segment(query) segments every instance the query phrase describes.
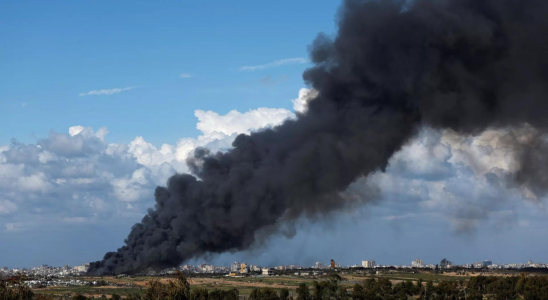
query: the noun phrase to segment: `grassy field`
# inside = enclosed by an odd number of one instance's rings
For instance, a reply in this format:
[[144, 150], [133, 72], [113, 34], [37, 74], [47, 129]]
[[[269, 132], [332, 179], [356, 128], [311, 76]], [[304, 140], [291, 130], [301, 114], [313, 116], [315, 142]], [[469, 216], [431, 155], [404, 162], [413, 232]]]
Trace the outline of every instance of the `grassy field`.
[[[226, 290], [235, 288], [239, 290], [240, 295], [248, 296], [252, 290], [258, 288], [270, 288], [276, 290], [286, 288], [293, 294], [300, 283], [304, 283], [311, 287], [314, 281], [326, 280], [326, 276], [320, 276], [316, 278], [307, 278], [292, 276], [250, 277], [242, 277], [244, 278], [219, 276], [217, 277], [191, 277], [188, 278], [192, 289], [198, 288], [202, 288], [210, 290], [217, 289]], [[151, 280], [159, 280], [162, 282], [166, 282], [172, 278], [166, 277], [126, 277], [122, 278], [108, 277], [99, 278], [89, 277], [85, 277], [80, 279], [91, 281], [102, 279], [122, 286], [102, 286], [97, 287], [89, 286], [61, 287], [52, 287], [37, 289], [33, 291], [38, 294], [47, 294], [60, 296], [68, 294], [82, 294], [88, 296], [99, 297], [104, 294], [108, 299], [113, 294], [117, 294], [121, 296], [137, 293], [141, 294], [145, 292], [147, 287], [147, 283]], [[344, 280], [339, 283], [349, 288], [355, 284], [360, 283], [369, 278], [388, 278], [395, 284], [399, 282], [408, 280], [415, 282], [421, 278], [425, 281], [431, 280], [436, 284], [443, 280], [448, 281], [462, 280], [465, 281], [470, 280], [472, 273], [467, 276], [452, 274], [438, 274], [427, 272], [420, 273], [399, 272], [391, 274], [368, 275], [352, 274], [341, 274]], [[133, 287], [123, 286], [124, 284], [129, 284], [136, 285]]]
[[407, 281], [405, 280], [417, 281], [420, 279], [427, 281], [431, 280], [435, 283], [439, 283], [441, 281], [458, 281], [462, 280], [466, 281], [470, 279], [470, 276], [437, 274], [428, 273], [424, 273], [414, 274], [408, 273], [406, 274], [388, 274], [384, 275], [368, 276], [371, 278], [379, 277], [391, 279], [389, 280], [394, 281]]

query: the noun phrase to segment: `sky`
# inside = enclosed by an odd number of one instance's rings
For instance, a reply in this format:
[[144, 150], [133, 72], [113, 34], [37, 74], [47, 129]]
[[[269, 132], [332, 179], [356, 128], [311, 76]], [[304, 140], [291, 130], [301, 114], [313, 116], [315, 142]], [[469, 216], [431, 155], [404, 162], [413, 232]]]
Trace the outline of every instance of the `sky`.
[[[302, 79], [302, 72], [309, 66], [308, 46], [319, 32], [335, 35], [338, 1], [211, 1], [115, 2], [81, 1], [11, 1], [0, 3], [0, 195], [0, 266], [29, 267], [41, 265], [74, 265], [101, 259], [104, 254], [121, 246], [130, 229], [154, 204], [154, 189], [177, 172], [189, 172], [183, 160], [198, 146], [228, 152], [235, 136], [279, 124], [299, 111], [303, 113], [312, 93]], [[326, 263], [332, 258], [346, 266], [373, 259], [382, 264], [409, 264], [415, 257], [434, 264], [445, 258], [457, 263], [468, 263], [488, 259], [498, 263], [536, 261], [545, 261], [548, 244], [542, 237], [547, 224], [544, 199], [533, 199], [521, 191], [507, 188], [490, 170], [512, 168], [513, 153], [498, 143], [503, 133], [493, 130], [471, 137], [462, 137], [450, 132], [424, 128], [420, 134], [392, 158], [388, 171], [357, 180], [345, 193], [362, 198], [366, 186], [374, 185], [378, 191], [375, 201], [313, 220], [300, 220], [290, 228], [247, 251], [196, 258], [189, 263], [207, 262], [227, 265], [236, 260], [265, 265]]]

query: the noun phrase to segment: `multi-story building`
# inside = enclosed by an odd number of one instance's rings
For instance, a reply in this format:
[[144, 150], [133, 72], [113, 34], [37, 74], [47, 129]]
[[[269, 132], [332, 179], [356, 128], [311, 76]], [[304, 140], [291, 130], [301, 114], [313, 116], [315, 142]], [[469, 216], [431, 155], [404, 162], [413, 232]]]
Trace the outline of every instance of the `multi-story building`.
[[257, 272], [261, 272], [261, 268], [259, 266], [255, 265], [250, 265], [249, 268], [250, 271]]
[[87, 272], [90, 266], [90, 264], [88, 263], [84, 263], [86, 264], [83, 264], [79, 266], [75, 266], [74, 269], [78, 272]]
[[245, 274], [247, 274], [249, 271], [248, 265], [246, 263], [242, 263], [240, 266], [240, 273]]
[[240, 271], [240, 264], [238, 262], [234, 262], [231, 267], [231, 272], [232, 272], [236, 273]]
[[376, 266], [376, 262], [373, 260], [365, 260], [367, 261], [362, 261], [362, 267], [367, 268], [374, 268]]
[[493, 265], [492, 261], [488, 260], [484, 260], [482, 263], [483, 268], [484, 267], [487, 267]]
[[316, 262], [315, 267], [315, 268], [319, 269], [323, 269], [324, 268], [324, 264], [320, 262]]
[[270, 268], [263, 268], [262, 271], [262, 276], [269, 276], [273, 275], [273, 270]]
[[417, 258], [418, 259], [413, 260], [411, 266], [415, 268], [423, 268], [424, 266], [424, 264], [422, 260]]

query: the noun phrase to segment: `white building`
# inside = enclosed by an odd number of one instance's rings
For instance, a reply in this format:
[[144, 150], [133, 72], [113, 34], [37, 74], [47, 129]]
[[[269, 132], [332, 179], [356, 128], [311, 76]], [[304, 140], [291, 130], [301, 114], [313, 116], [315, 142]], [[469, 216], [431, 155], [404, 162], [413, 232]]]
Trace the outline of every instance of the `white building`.
[[89, 262], [84, 264], [79, 266], [75, 266], [74, 269], [78, 272], [87, 272], [90, 266]]
[[320, 262], [316, 262], [315, 267], [315, 268], [319, 269], [323, 269], [324, 268], [324, 264]]
[[365, 260], [367, 261], [362, 261], [362, 267], [367, 268], [374, 268], [376, 266], [376, 262], [372, 260]]
[[240, 264], [238, 262], [234, 262], [231, 267], [231, 272], [238, 273], [240, 270]]
[[214, 265], [207, 265], [204, 267], [204, 271], [210, 273], [211, 273], [215, 272], [215, 268], [216, 269]]
[[263, 268], [262, 271], [262, 276], [269, 276], [273, 275], [273, 270], [270, 268]]
[[424, 264], [422, 260], [417, 258], [418, 259], [413, 260], [411, 266], [415, 268], [423, 268], [424, 266]]

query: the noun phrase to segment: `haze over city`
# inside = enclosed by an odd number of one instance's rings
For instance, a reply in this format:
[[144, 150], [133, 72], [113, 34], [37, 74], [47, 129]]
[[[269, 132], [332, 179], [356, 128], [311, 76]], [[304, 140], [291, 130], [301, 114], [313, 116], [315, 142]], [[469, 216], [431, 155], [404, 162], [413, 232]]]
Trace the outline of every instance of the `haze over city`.
[[[233, 151], [237, 135], [260, 136], [255, 140], [267, 146], [295, 145], [278, 135], [278, 125], [293, 124], [289, 134], [311, 126], [334, 100], [337, 72], [328, 73], [356, 57], [346, 58], [339, 48], [324, 54], [322, 46], [337, 38], [352, 45], [354, 17], [337, 1], [278, 1], [271, 3], [245, 0], [236, 2], [114, 2], [107, 5], [99, 2], [21, 1], [0, 3], [1, 28], [0, 115], [0, 267], [29, 268], [43, 265], [72, 266], [103, 260], [104, 254], [122, 247], [131, 230], [158, 203], [174, 203], [160, 188], [176, 173], [202, 174], [203, 183], [216, 188], [218, 179], [203, 168], [208, 154], [199, 152], [199, 146], [221, 153], [218, 165], [229, 165], [249, 153]], [[271, 216], [278, 206], [239, 215], [225, 224], [247, 224], [254, 229], [224, 243], [203, 238], [185, 237], [194, 247], [176, 247], [185, 255], [173, 254], [146, 263], [136, 259], [145, 267], [205, 263], [219, 266], [245, 261], [261, 266], [301, 265], [309, 266], [332, 259], [347, 267], [370, 259], [384, 265], [408, 265], [418, 257], [431, 266], [446, 258], [459, 265], [488, 260], [498, 264], [528, 264], [529, 259], [544, 266], [548, 245], [543, 234], [548, 225], [543, 174], [523, 161], [523, 152], [545, 149], [542, 105], [533, 106], [547, 94], [534, 84], [546, 83], [531, 70], [532, 88], [518, 98], [529, 101], [515, 119], [505, 114], [513, 108], [513, 99], [501, 101], [501, 110], [474, 118], [471, 112], [484, 110], [462, 109], [470, 115], [454, 123], [445, 110], [439, 120], [425, 103], [418, 104], [421, 118], [401, 108], [411, 126], [402, 126], [398, 119], [385, 127], [398, 133], [381, 133], [394, 139], [375, 164], [354, 172], [357, 178], [343, 178], [331, 187], [326, 195], [346, 201], [340, 206], [335, 205], [318, 190], [293, 192], [316, 209], [300, 208], [298, 199]], [[328, 145], [298, 171], [263, 172], [273, 177], [263, 190], [288, 186], [289, 174], [298, 174], [326, 156], [335, 156]], [[193, 186], [198, 191], [207, 190], [187, 177], [174, 177], [170, 195]], [[405, 81], [380, 74], [376, 83], [397, 96], [411, 91], [386, 87]], [[332, 123], [355, 151], [362, 139], [350, 137], [338, 114]], [[481, 96], [500, 93], [507, 77], [481, 88]], [[476, 34], [467, 35], [469, 28], [449, 27], [475, 43]], [[380, 20], [375, 24], [386, 36], [397, 35]], [[195, 214], [198, 223], [209, 224], [210, 213]], [[105, 259], [106, 265], [125, 270], [121, 262]], [[127, 257], [141, 257], [138, 241]], [[356, 156], [348, 155], [353, 159], [337, 161], [334, 165], [351, 165]], [[540, 52], [531, 35], [522, 39]], [[495, 66], [514, 66], [514, 57]], [[341, 18], [347, 26], [348, 31], [338, 32]], [[321, 55], [343, 62], [322, 68], [331, 61]], [[515, 31], [508, 31], [508, 40], [515, 42]], [[493, 43], [478, 44], [490, 51]], [[246, 145], [246, 137], [239, 137], [239, 145]], [[355, 126], [368, 129], [375, 126], [359, 124]], [[239, 190], [255, 190], [244, 184]], [[328, 162], [318, 169], [330, 170]], [[320, 137], [318, 143], [333, 144]], [[253, 183], [262, 183], [260, 173]], [[447, 75], [460, 78], [459, 71]], [[287, 153], [301, 153], [303, 147]]]

